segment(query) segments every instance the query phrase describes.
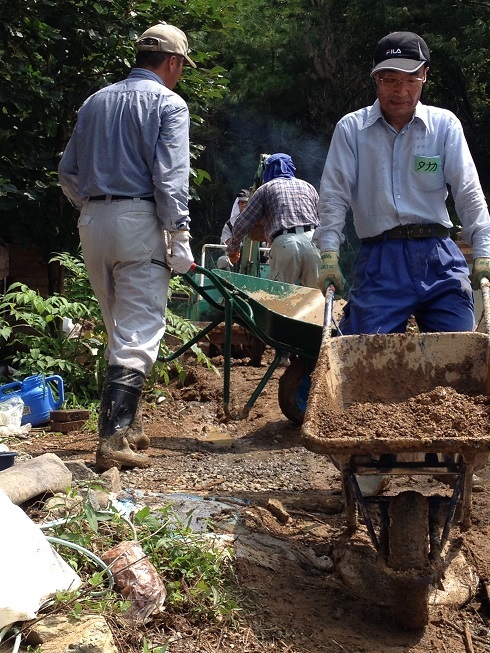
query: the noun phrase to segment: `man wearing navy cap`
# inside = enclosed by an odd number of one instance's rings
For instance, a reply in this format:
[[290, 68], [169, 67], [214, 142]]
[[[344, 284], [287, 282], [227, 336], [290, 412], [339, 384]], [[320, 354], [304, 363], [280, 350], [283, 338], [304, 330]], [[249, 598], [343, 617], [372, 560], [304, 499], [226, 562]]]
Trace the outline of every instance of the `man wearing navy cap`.
[[299, 283], [305, 286], [316, 288], [321, 261], [318, 249], [312, 242], [313, 233], [319, 223], [317, 211], [318, 193], [311, 184], [295, 176], [296, 169], [290, 156], [285, 153], [276, 153], [269, 156], [265, 162], [263, 181], [234, 223], [232, 236], [228, 244], [228, 257], [232, 263], [236, 263], [239, 257], [240, 244], [246, 234], [250, 233], [258, 224], [262, 225], [267, 242], [271, 243], [269, 278], [273, 280], [293, 284]]
[[[429, 69], [430, 55], [426, 42], [416, 33], [401, 31], [388, 34], [376, 46], [371, 74], [377, 89], [377, 99], [373, 105], [344, 116], [337, 125], [332, 138], [320, 186], [319, 213], [321, 225], [315, 232], [314, 240], [321, 251], [322, 267], [319, 277], [319, 286], [323, 292], [331, 281], [340, 292], [344, 281], [338, 263], [339, 246], [343, 243], [346, 212], [352, 208], [355, 230], [362, 243], [353, 269], [353, 281], [340, 330], [344, 334], [404, 332], [412, 314], [422, 332], [471, 331], [474, 327], [473, 288], [478, 288], [481, 277], [490, 278], [490, 217], [474, 164], [459, 119], [448, 110], [422, 104], [420, 100]], [[463, 240], [472, 245], [474, 262], [471, 283], [467, 263], [450, 236], [451, 222], [446, 206], [449, 185], [461, 224]]]

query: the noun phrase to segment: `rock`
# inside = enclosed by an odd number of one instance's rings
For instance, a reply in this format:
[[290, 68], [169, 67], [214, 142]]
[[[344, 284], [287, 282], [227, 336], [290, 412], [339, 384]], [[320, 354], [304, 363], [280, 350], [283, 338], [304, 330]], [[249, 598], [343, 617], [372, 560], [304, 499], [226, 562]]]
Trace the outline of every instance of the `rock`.
[[89, 480], [97, 478], [97, 474], [88, 467], [82, 459], [78, 459], [76, 460], [69, 460], [65, 462], [66, 467], [71, 471], [73, 480], [74, 482], [80, 481]]
[[106, 487], [108, 492], [112, 492], [116, 494], [122, 490], [122, 486], [120, 474], [119, 470], [114, 467], [103, 472], [100, 477], [104, 482], [105, 487]]
[[267, 504], [267, 508], [271, 514], [277, 518], [279, 522], [284, 524], [288, 522], [290, 518], [290, 516], [280, 501], [276, 499], [269, 499]]
[[63, 493], [58, 493], [47, 499], [44, 504], [44, 510], [53, 516], [59, 518], [68, 515], [73, 515], [80, 514], [83, 509], [83, 497], [79, 495], [73, 496], [68, 496]]
[[59, 457], [51, 453], [47, 453], [21, 463], [0, 472], [0, 489], [4, 491], [14, 504], [20, 505], [28, 500], [43, 494], [63, 491], [70, 487], [72, 482], [72, 473]]
[[35, 623], [27, 638], [27, 643], [33, 646], [42, 646], [43, 653], [87, 653], [118, 653], [110, 630], [104, 618], [97, 616], [83, 616], [77, 619], [67, 616], [50, 616]]
[[103, 490], [96, 490], [89, 488], [87, 492], [87, 497], [90, 504], [94, 510], [98, 511], [103, 510], [107, 510], [109, 506], [110, 501], [108, 492]]

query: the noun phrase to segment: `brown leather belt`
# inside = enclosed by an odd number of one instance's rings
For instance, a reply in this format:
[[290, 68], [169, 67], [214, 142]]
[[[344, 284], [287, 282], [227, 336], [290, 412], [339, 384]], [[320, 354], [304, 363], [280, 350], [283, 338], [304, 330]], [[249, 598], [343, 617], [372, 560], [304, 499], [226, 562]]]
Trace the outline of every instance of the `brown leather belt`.
[[98, 196], [90, 196], [89, 199], [91, 201], [104, 201], [110, 197], [110, 201], [127, 200], [132, 200], [136, 199], [148, 201], [155, 203], [157, 202], [153, 196], [141, 197], [122, 196], [118, 195], [102, 195]]
[[376, 236], [363, 238], [361, 242], [366, 243], [385, 240], [398, 239], [412, 239], [436, 237], [439, 238], [444, 238], [450, 236], [450, 230], [442, 225], [436, 223], [434, 224], [412, 224], [402, 225], [386, 231]]

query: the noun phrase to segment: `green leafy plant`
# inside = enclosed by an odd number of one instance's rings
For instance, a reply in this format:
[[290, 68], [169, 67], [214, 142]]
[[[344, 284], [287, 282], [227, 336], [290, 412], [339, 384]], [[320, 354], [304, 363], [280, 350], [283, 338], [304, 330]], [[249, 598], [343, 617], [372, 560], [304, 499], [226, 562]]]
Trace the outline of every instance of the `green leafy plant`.
[[[66, 394], [66, 406], [88, 405], [99, 398], [106, 365], [104, 356], [107, 339], [98, 303], [92, 291], [81, 253], [76, 256], [63, 252], [51, 259], [60, 263], [65, 269], [65, 294], [45, 298], [24, 284], [15, 283], [10, 286], [6, 294], [0, 297], [0, 343], [5, 351], [4, 358], [10, 361], [20, 377], [36, 373], [59, 374], [63, 377], [67, 390]], [[185, 376], [184, 368], [178, 360], [167, 362], [163, 360], [170, 350], [162, 340], [159, 362], [154, 366], [147, 385], [148, 390], [155, 384], [169, 384], [172, 370], [182, 382]], [[198, 330], [195, 324], [167, 309], [167, 332], [184, 344], [194, 337]], [[185, 294], [188, 290], [181, 277], [171, 277], [169, 293], [170, 297], [175, 293]], [[198, 346], [194, 345], [192, 349], [198, 363], [213, 367], [211, 362]]]
[[[233, 598], [234, 588], [230, 549], [220, 550], [213, 546], [209, 532], [194, 532], [190, 525], [191, 512], [183, 522], [170, 505], [153, 510], [146, 506], [134, 514], [132, 526], [115, 509], [102, 512], [96, 510], [85, 500], [75, 508], [67, 508], [67, 514], [64, 520], [56, 519], [48, 533], [99, 556], [122, 541], [136, 539], [160, 575], [167, 590], [166, 613], [173, 615], [185, 613], [186, 618], [196, 624], [233, 622], [239, 607]], [[68, 608], [78, 617], [88, 608], [102, 613], [123, 612], [128, 606], [114, 589], [101, 596], [94, 596], [93, 591], [101, 589], [108, 582], [105, 573], [93, 569], [93, 562], [80, 551], [61, 547], [54, 543], [55, 547], [82, 578], [83, 586], [74, 593], [58, 595], [58, 609]], [[67, 499], [67, 506], [73, 506]]]
[[[98, 392], [103, 361], [104, 333], [92, 320], [90, 305], [58, 295], [45, 298], [24, 284], [14, 282], [0, 299], [0, 335], [3, 340], [7, 358], [18, 371], [20, 377], [40, 373], [47, 375], [58, 374], [63, 376], [67, 386], [79, 402], [93, 398]], [[75, 336], [63, 330], [63, 320], [73, 320], [80, 328]]]
[[160, 646], [159, 646], [155, 648], [151, 648], [145, 637], [143, 641], [143, 646], [142, 653], [168, 653], [169, 650], [168, 645]]
[[231, 554], [228, 549], [223, 552], [217, 551], [212, 545], [206, 534], [196, 533], [190, 527], [192, 512], [187, 513], [187, 520], [183, 521], [173, 510], [171, 505], [152, 511], [147, 506], [135, 514], [134, 522], [139, 531], [139, 540], [155, 567], [166, 580], [167, 594], [167, 604], [182, 610], [194, 618], [216, 618], [220, 620], [226, 617], [232, 617], [237, 609], [237, 605], [229, 596], [226, 589], [232, 578], [231, 563]]

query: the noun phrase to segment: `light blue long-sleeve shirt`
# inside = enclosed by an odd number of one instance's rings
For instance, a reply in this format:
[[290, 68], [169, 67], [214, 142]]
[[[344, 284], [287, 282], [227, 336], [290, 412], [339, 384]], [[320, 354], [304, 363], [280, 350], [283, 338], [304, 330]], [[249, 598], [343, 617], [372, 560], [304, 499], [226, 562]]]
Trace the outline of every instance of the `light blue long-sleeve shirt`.
[[77, 208], [81, 208], [90, 196], [115, 195], [134, 197], [155, 196], [157, 213], [165, 228], [172, 231], [188, 227], [190, 221], [188, 212], [189, 156], [189, 112], [185, 100], [166, 87], [156, 74], [146, 69], [134, 68], [126, 79], [102, 89], [87, 99], [79, 110], [77, 123], [61, 160], [58, 171], [60, 184], [66, 196]]
[[373, 105], [346, 115], [338, 122], [333, 135], [321, 180], [318, 209], [321, 225], [315, 232], [314, 241], [321, 251], [337, 251], [344, 240], [343, 230], [348, 209], [352, 207], [355, 230], [359, 238], [372, 237], [400, 225], [418, 223], [438, 223], [450, 228], [452, 224], [446, 206], [449, 184], [462, 229], [462, 239], [473, 245], [473, 257], [490, 256], [490, 217], [477, 172], [466, 141], [461, 124], [455, 115], [447, 110], [418, 103], [412, 121], [398, 133], [384, 120], [378, 100]]

